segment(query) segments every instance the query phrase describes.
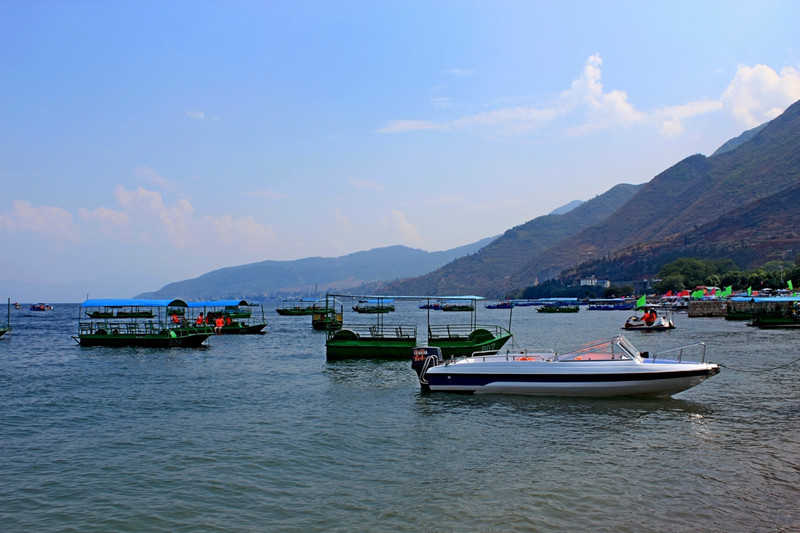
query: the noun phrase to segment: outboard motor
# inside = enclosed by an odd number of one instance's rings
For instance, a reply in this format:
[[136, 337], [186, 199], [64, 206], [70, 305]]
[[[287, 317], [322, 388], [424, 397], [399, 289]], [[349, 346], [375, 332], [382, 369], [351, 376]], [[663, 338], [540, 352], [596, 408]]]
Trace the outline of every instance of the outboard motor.
[[428, 369], [438, 365], [442, 358], [441, 348], [435, 347], [415, 347], [412, 352], [412, 367], [416, 372], [423, 390], [430, 390], [425, 376]]

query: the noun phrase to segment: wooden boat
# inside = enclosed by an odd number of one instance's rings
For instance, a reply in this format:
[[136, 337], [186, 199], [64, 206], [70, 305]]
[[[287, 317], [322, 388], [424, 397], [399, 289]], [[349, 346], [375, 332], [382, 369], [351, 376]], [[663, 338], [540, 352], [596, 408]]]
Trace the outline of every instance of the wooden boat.
[[324, 304], [318, 299], [313, 299], [309, 300], [305, 299], [286, 299], [281, 301], [276, 311], [279, 315], [286, 316], [308, 316], [320, 312], [325, 312], [326, 308]]
[[30, 310], [33, 311], [49, 311], [54, 309], [52, 305], [42, 303], [38, 303], [30, 306]]
[[[353, 324], [345, 323], [336, 329], [329, 331], [326, 340], [326, 356], [329, 360], [357, 358], [390, 359], [406, 358], [409, 350], [417, 345], [417, 326], [413, 324], [386, 324], [383, 314], [378, 313], [374, 324]], [[478, 351], [498, 351], [511, 337], [510, 331], [500, 326], [492, 325], [477, 325], [474, 301], [482, 298], [474, 296], [466, 297], [452, 297], [471, 302], [472, 313], [470, 322], [465, 324], [431, 324], [430, 313], [432, 308], [428, 307], [428, 344], [440, 347], [447, 356], [463, 355]], [[419, 299], [419, 297], [410, 297], [394, 296], [393, 299]], [[337, 295], [337, 298], [349, 297], [345, 295]], [[370, 297], [380, 301], [383, 297]]]
[[764, 329], [775, 329], [800, 328], [800, 301], [795, 301], [789, 306], [783, 306], [769, 312], [765, 311], [757, 312], [746, 324], [749, 326]]
[[635, 302], [624, 298], [612, 298], [610, 299], [590, 299], [588, 303], [587, 309], [590, 310], [610, 311], [617, 310], [632, 310], [635, 306]]
[[543, 305], [537, 308], [537, 312], [542, 313], [575, 313], [579, 311], [579, 305], [562, 305], [546, 304], [548, 305]]
[[370, 314], [381, 313], [386, 313], [395, 311], [395, 306], [390, 304], [391, 300], [366, 300], [360, 301], [351, 308], [358, 313]]
[[[621, 334], [607, 341], [593, 343], [563, 353], [549, 352], [526, 352], [499, 354], [477, 354], [459, 359], [447, 360], [436, 347], [420, 347], [412, 350], [412, 367], [417, 374], [422, 390], [434, 392], [523, 394], [532, 395], [595, 397], [626, 396], [642, 396], [667, 397], [692, 387], [720, 372], [718, 363], [705, 362], [705, 343], [698, 343], [655, 354], [639, 351]], [[698, 361], [683, 360], [693, 348], [699, 350]]]
[[7, 315], [7, 319], [6, 323], [0, 323], [0, 337], [7, 333], [11, 331], [10, 322], [10, 317], [11, 303], [9, 297], [8, 302]]
[[514, 302], [508, 300], [503, 301], [492, 304], [485, 304], [485, 308], [490, 309], [509, 309], [514, 306]]
[[475, 308], [474, 304], [454, 302], [446, 302], [441, 305], [440, 309], [443, 311], [452, 312], [474, 312]]
[[[216, 301], [196, 301], [188, 302], [188, 307], [190, 314], [188, 322], [197, 325], [204, 325], [214, 328], [214, 333], [223, 335], [240, 334], [264, 334], [264, 329], [267, 325], [264, 313], [263, 305], [248, 302], [244, 300], [218, 300]], [[261, 319], [252, 316], [252, 308], [257, 306], [261, 307]], [[222, 318], [223, 324], [218, 330], [216, 323], [216, 318]]]
[[328, 360], [369, 358], [367, 359], [402, 359], [408, 357], [409, 352], [417, 345], [417, 329], [415, 325], [396, 325], [388, 326], [382, 324], [368, 325], [361, 324], [344, 326], [328, 332], [326, 343], [326, 356]]
[[333, 331], [342, 327], [343, 321], [343, 311], [344, 305], [331, 295], [326, 295], [324, 303], [320, 300], [320, 304], [312, 315], [312, 329], [320, 331]]
[[164, 348], [171, 347], [199, 347], [214, 331], [211, 326], [191, 324], [183, 319], [174, 320], [167, 315], [167, 307], [189, 307], [184, 300], [102, 299], [84, 301], [80, 307], [89, 315], [91, 309], [110, 309], [114, 310], [136, 308], [146, 308], [152, 311], [154, 317], [120, 316], [115, 312], [113, 317], [92, 318], [87, 321], [79, 319], [79, 334], [73, 337], [81, 346], [138, 347]]

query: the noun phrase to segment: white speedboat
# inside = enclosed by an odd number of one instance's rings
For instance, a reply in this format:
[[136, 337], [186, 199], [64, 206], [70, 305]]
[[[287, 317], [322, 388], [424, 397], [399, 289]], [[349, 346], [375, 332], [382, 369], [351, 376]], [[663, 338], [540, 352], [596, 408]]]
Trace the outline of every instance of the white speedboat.
[[[669, 396], [690, 388], [718, 373], [720, 369], [717, 363], [705, 362], [705, 343], [699, 343], [655, 354], [639, 351], [621, 334], [607, 341], [593, 343], [565, 353], [545, 352], [528, 352], [497, 354], [476, 353], [468, 357], [443, 361], [439, 348], [423, 347], [413, 349], [412, 367], [416, 371], [423, 390], [468, 393], [490, 393], [565, 396]], [[698, 351], [699, 362], [683, 360], [691, 352]]]

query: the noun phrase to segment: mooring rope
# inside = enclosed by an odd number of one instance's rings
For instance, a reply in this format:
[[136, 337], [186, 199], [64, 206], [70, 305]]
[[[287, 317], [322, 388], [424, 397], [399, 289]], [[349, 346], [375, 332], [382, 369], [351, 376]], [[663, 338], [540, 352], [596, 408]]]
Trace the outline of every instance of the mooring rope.
[[720, 367], [731, 371], [738, 372], [755, 373], [768, 372], [784, 368], [800, 361], [800, 356], [794, 360], [784, 364], [774, 367], [765, 369], [751, 370], [742, 369], [734, 368], [730, 368], [725, 365], [718, 363]]

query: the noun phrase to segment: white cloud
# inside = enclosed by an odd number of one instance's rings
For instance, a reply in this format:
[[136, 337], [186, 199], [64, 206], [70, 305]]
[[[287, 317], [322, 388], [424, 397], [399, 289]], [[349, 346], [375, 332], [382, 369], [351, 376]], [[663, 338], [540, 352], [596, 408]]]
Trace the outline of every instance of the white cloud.
[[78, 215], [84, 220], [99, 227], [107, 228], [110, 226], [118, 228], [128, 226], [130, 222], [128, 215], [122, 212], [113, 210], [105, 207], [100, 207], [92, 211], [82, 208], [78, 209]]
[[26, 232], [44, 236], [56, 241], [67, 240], [71, 242], [80, 242], [77, 234], [72, 215], [66, 210], [59, 207], [49, 206], [36, 207], [26, 201], [16, 200], [13, 204], [13, 211], [6, 215], [0, 215], [0, 231], [7, 231], [12, 233], [21, 232]]
[[719, 102], [692, 102], [649, 112], [638, 110], [628, 99], [627, 92], [620, 90], [606, 91], [601, 81], [602, 69], [602, 59], [597, 53], [587, 59], [580, 76], [555, 98], [543, 106], [516, 106], [504, 107], [465, 116], [455, 120], [444, 122], [404, 119], [391, 121], [379, 129], [377, 133], [400, 133], [423, 130], [456, 131], [468, 131], [481, 134], [519, 135], [547, 128], [557, 128], [564, 134], [571, 136], [585, 135], [598, 131], [621, 127], [626, 128], [639, 125], [654, 125], [662, 135], [674, 135], [683, 131], [683, 120], [699, 115], [718, 111], [722, 108]]
[[141, 181], [155, 185], [162, 189], [175, 192], [178, 188], [178, 183], [160, 175], [153, 169], [149, 167], [140, 167], [135, 170], [134, 175]]
[[[249, 215], [236, 218], [230, 215], [215, 217], [208, 215], [197, 216], [194, 208], [186, 199], [178, 199], [172, 204], [165, 204], [160, 193], [139, 188], [135, 190], [128, 190], [120, 184], [114, 191], [117, 202], [131, 221], [132, 236], [136, 241], [150, 245], [164, 244], [201, 255], [208, 249], [214, 249], [220, 252], [237, 256], [246, 255], [258, 257], [264, 247], [277, 239], [277, 232], [273, 227], [262, 225]], [[248, 253], [242, 254], [243, 249]]]
[[335, 219], [338, 227], [350, 233], [353, 229], [353, 225], [351, 221], [347, 216], [343, 214], [340, 208], [336, 208], [335, 215]]
[[199, 120], [203, 120], [207, 117], [205, 117], [205, 112], [203, 111], [197, 110], [199, 111], [186, 111], [186, 116], [190, 118]]
[[800, 98], [800, 72], [792, 67], [784, 67], [779, 74], [769, 67], [761, 64], [752, 67], [746, 66], [739, 67], [734, 77], [722, 95], [722, 101], [727, 112], [749, 127], [754, 127], [774, 118], [783, 112], [787, 107]]
[[419, 245], [420, 241], [420, 234], [418, 228], [407, 221], [405, 215], [401, 212], [397, 210], [391, 210], [388, 216], [382, 220], [382, 225], [399, 238], [402, 242], [410, 244]]

